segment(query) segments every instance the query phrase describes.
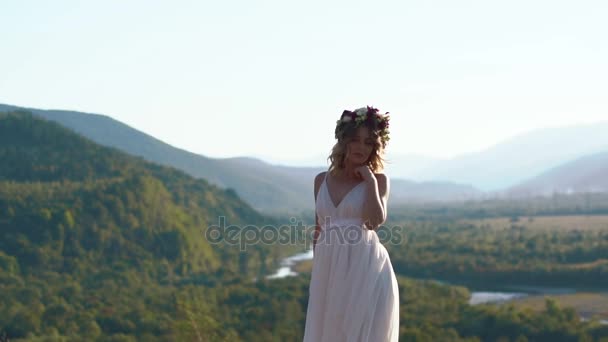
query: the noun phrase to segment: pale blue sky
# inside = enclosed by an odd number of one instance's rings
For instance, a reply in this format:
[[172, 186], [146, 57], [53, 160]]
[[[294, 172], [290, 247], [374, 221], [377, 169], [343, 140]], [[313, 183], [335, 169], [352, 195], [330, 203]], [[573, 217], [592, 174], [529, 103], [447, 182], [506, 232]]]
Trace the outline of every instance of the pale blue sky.
[[333, 127], [343, 109], [353, 109], [368, 104], [392, 113], [390, 153], [414, 153], [443, 158], [483, 149], [503, 139], [534, 128], [608, 120], [608, 1], [491, 0], [459, 1], [286, 1], [12, 1], [0, 3], [0, 103], [48, 109], [67, 109], [106, 114], [176, 146], [212, 157], [244, 155], [265, 156], [273, 160], [290, 160], [326, 154], [333, 143]]

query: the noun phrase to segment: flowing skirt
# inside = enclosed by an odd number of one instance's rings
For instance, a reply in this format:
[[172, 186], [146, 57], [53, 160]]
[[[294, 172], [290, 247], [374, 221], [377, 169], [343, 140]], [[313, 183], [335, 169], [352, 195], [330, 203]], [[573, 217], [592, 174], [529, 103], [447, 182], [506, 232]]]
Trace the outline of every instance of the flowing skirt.
[[310, 285], [304, 338], [304, 342], [397, 342], [399, 333], [399, 295], [396, 277], [387, 251], [378, 238], [377, 233], [360, 226], [337, 227], [322, 230], [315, 247]]

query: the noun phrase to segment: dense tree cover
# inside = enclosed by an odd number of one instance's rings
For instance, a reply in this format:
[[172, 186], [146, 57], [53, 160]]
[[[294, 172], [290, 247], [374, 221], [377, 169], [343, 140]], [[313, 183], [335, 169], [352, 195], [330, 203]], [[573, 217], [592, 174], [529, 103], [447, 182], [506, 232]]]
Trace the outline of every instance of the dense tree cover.
[[[294, 246], [257, 244], [244, 251], [228, 243], [211, 243], [202, 236], [203, 230], [223, 215], [230, 224], [278, 224], [277, 220], [256, 213], [230, 190], [222, 190], [175, 170], [150, 164], [114, 150], [98, 146], [54, 124], [36, 119], [25, 113], [0, 114], [0, 288], [0, 333], [5, 331], [12, 340], [45, 341], [298, 341], [302, 339], [310, 279], [306, 276], [269, 280], [262, 278], [281, 256], [293, 252]], [[467, 300], [470, 294], [464, 288], [417, 281], [399, 277], [401, 312], [401, 341], [527, 341], [590, 341], [608, 334], [605, 328], [594, 322], [584, 322], [570, 309], [562, 309], [554, 302], [548, 302], [546, 312], [517, 311], [513, 307], [469, 306]]]
[[[239, 275], [213, 274], [220, 282], [213, 285], [182, 284], [174, 285], [162, 285], [150, 279], [143, 280], [135, 271], [108, 271], [91, 274], [92, 279], [83, 282], [66, 275], [47, 272], [36, 276], [20, 277], [3, 274], [0, 279], [2, 293], [9, 294], [0, 298], [0, 321], [9, 336], [25, 338], [30, 341], [275, 341], [301, 341], [304, 329], [309, 280], [307, 276], [290, 277], [285, 279], [252, 281]], [[556, 302], [548, 300], [545, 311], [538, 313], [528, 310], [517, 310], [511, 306], [471, 306], [466, 303], [470, 293], [464, 288], [444, 285], [399, 277], [400, 307], [400, 341], [585, 341], [599, 341], [602, 336], [608, 336], [608, 328], [595, 322], [582, 322], [574, 310], [560, 307]]]
[[449, 221], [433, 222], [405, 221], [400, 225], [402, 229], [399, 244], [386, 243], [396, 271], [405, 275], [454, 281], [483, 287], [500, 284], [543, 285], [577, 287], [605, 287], [608, 283], [608, 218], [606, 218], [606, 229], [539, 229], [527, 227], [532, 223], [527, 220], [515, 221], [501, 228], [479, 221]]

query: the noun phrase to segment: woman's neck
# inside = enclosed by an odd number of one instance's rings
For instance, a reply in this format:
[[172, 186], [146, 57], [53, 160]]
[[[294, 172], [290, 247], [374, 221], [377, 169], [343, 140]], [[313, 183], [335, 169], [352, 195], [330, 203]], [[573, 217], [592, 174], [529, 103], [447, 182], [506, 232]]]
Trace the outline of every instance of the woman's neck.
[[346, 181], [359, 181], [361, 177], [356, 174], [356, 168], [360, 166], [361, 165], [349, 163], [349, 161], [345, 161], [345, 167], [339, 170], [340, 178], [341, 178]]

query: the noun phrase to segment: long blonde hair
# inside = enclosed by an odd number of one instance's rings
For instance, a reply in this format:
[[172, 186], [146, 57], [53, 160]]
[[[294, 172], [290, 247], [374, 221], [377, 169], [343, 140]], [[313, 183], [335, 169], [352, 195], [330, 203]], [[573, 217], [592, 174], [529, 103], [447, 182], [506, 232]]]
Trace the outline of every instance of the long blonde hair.
[[[330, 156], [327, 158], [330, 162], [329, 172], [333, 175], [340, 173], [343, 168], [344, 170], [348, 142], [356, 135], [358, 127], [352, 126], [347, 126], [332, 149]], [[382, 141], [381, 138], [373, 128], [368, 125], [364, 124], [359, 127], [366, 127], [368, 128], [373, 141], [374, 146], [369, 158], [366, 163], [374, 174], [384, 170], [385, 158], [384, 160], [385, 145]]]

